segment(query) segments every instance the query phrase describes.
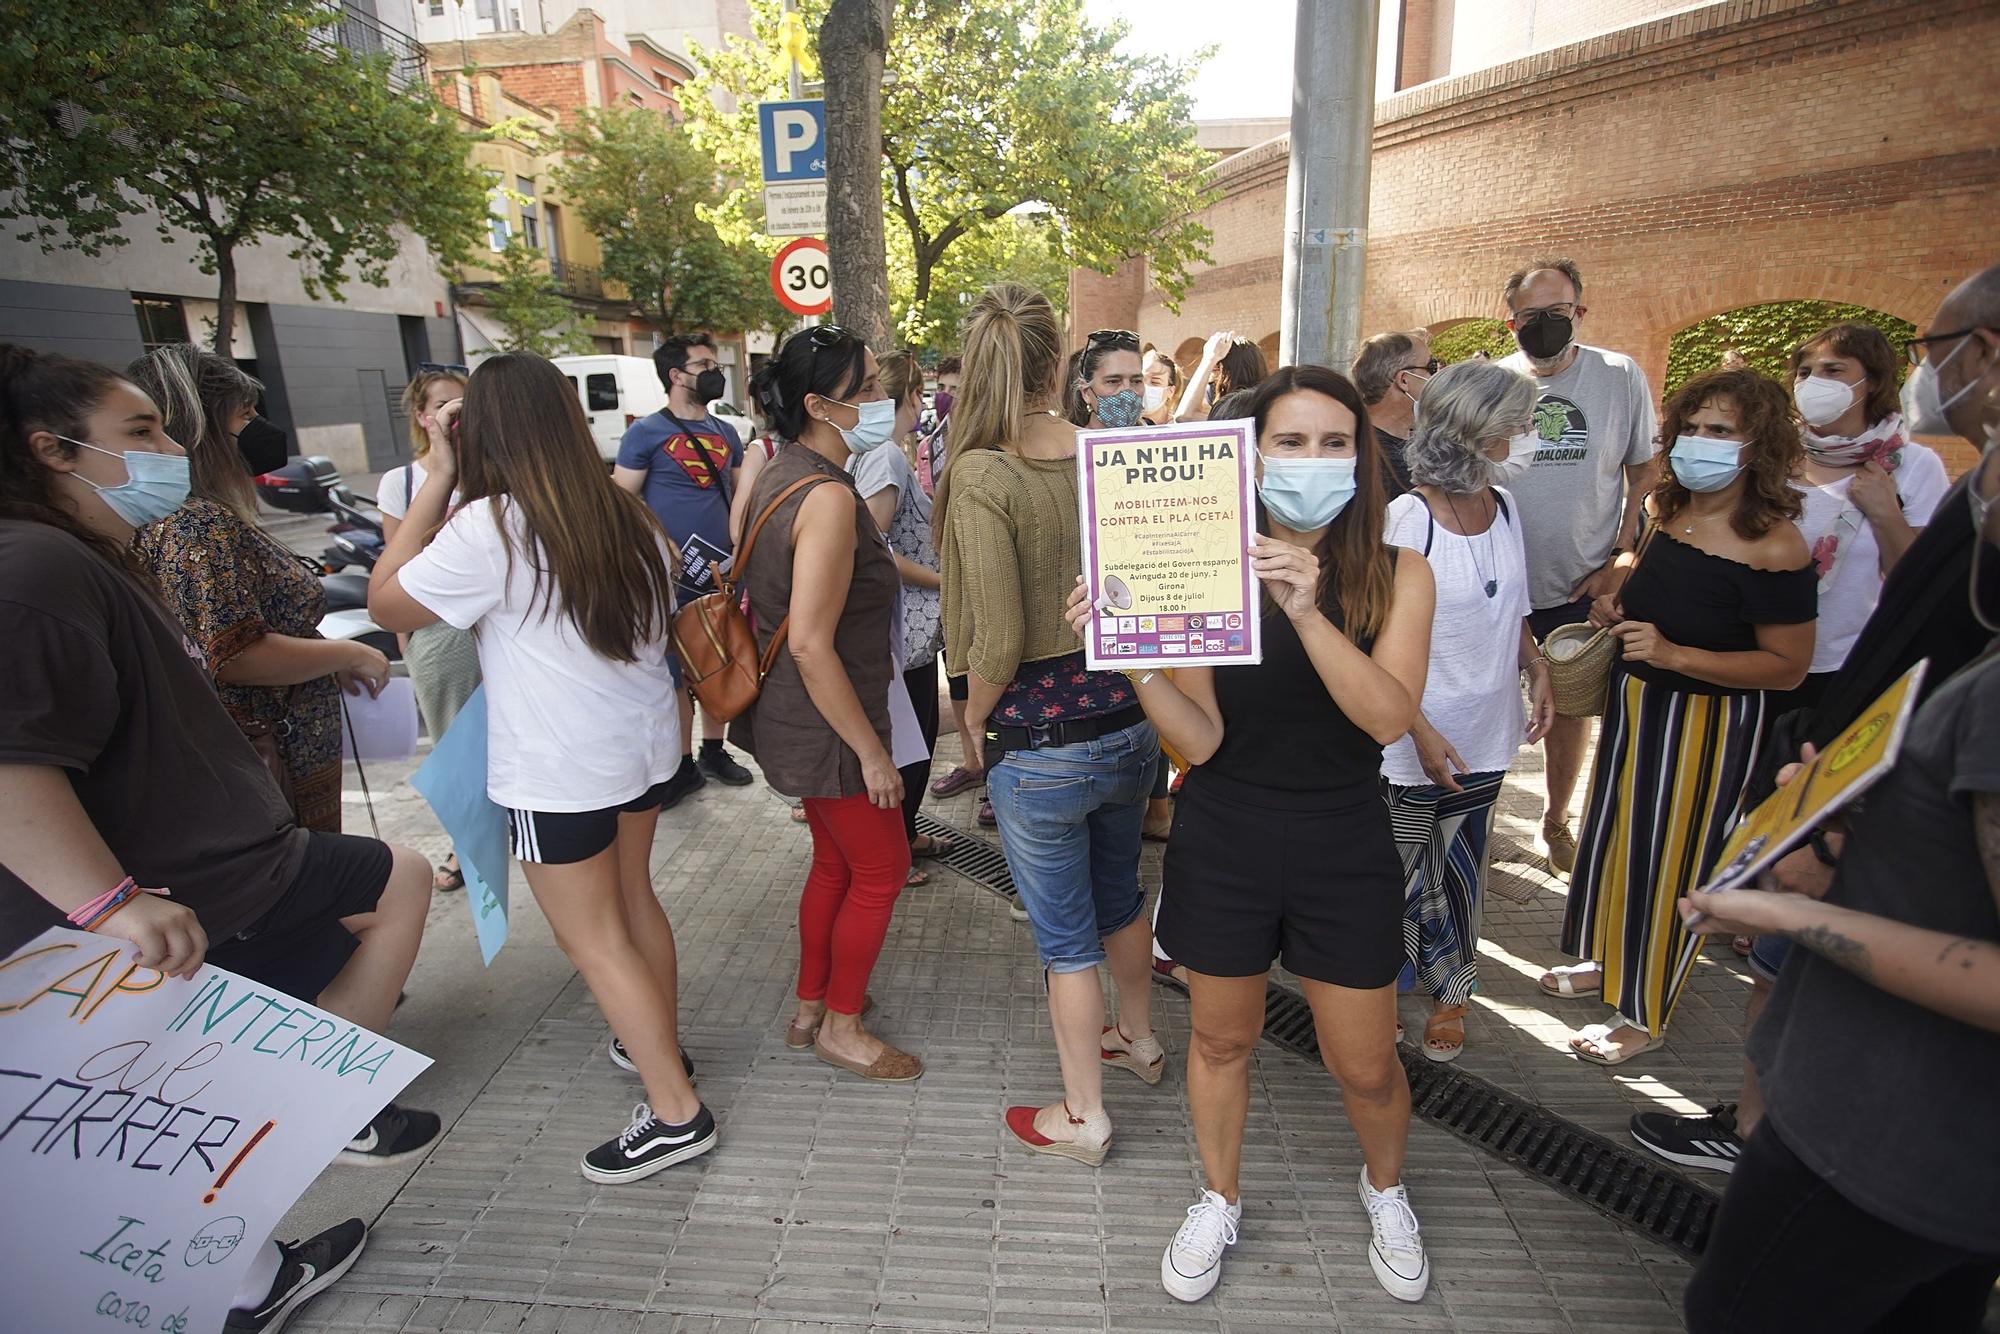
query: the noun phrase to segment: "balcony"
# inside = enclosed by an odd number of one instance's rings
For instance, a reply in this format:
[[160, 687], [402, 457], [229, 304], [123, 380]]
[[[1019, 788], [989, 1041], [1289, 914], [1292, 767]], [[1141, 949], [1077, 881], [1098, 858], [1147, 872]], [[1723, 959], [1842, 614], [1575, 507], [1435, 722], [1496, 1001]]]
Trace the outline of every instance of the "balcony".
[[603, 277], [599, 269], [575, 264], [568, 261], [558, 259], [550, 262], [551, 275], [557, 288], [566, 295], [582, 299], [601, 300], [605, 296]]
[[381, 22], [375, 14], [372, 0], [347, 0], [338, 6], [339, 20], [319, 32], [320, 38], [364, 57], [386, 56], [389, 84], [399, 92], [421, 91], [427, 88], [427, 55], [424, 47], [410, 36]]

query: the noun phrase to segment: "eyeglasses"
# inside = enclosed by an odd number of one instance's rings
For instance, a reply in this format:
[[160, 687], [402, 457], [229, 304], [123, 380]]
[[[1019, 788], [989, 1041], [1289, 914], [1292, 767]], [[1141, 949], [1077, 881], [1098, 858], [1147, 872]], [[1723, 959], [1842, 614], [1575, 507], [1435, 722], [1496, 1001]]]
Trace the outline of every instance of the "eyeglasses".
[[1924, 361], [1929, 344], [1959, 340], [1979, 331], [1998, 332], [1989, 326], [1969, 326], [1960, 330], [1923, 336], [1907, 340], [1902, 345], [1910, 364], [1915, 367]]
[[1099, 329], [1088, 334], [1085, 341], [1085, 351], [1091, 351], [1101, 346], [1126, 347], [1135, 352], [1139, 350], [1139, 337], [1134, 331], [1119, 329]]
[[1400, 368], [1401, 371], [1421, 371], [1434, 376], [1441, 368], [1441, 363], [1434, 355], [1423, 365], [1411, 365]]
[[1535, 318], [1553, 316], [1572, 319], [1581, 314], [1584, 308], [1579, 304], [1571, 302], [1561, 302], [1545, 307], [1526, 308], [1513, 313], [1510, 323], [1524, 322]]

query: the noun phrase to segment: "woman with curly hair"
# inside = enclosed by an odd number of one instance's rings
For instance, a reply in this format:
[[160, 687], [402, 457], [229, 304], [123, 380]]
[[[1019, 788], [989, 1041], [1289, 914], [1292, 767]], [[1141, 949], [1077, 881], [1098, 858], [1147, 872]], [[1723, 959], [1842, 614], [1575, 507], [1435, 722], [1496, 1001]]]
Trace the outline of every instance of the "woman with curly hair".
[[1622, 658], [1613, 669], [1563, 928], [1562, 948], [1587, 963], [1553, 969], [1540, 980], [1544, 992], [1569, 997], [1600, 991], [1615, 1014], [1573, 1035], [1569, 1046], [1582, 1059], [1612, 1066], [1659, 1045], [1700, 946], [1676, 913], [1675, 901], [1705, 883], [1734, 816], [1764, 728], [1768, 692], [1791, 690], [1803, 679], [1813, 654], [1817, 610], [1814, 572], [1798, 521], [1802, 499], [1790, 484], [1803, 451], [1787, 390], [1752, 371], [1716, 371], [1692, 379], [1667, 403], [1661, 426], [1670, 464], [1646, 502], [1650, 526], [1635, 567], [1619, 592], [1596, 600], [1590, 619], [1620, 640]]

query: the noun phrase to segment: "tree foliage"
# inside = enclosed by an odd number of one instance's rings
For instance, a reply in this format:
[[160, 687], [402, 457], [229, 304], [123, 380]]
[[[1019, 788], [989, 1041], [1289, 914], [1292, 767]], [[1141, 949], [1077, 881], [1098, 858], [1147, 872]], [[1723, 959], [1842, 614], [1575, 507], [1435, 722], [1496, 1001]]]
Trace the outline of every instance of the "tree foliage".
[[1880, 330], [1895, 348], [1918, 332], [1908, 322], [1864, 306], [1809, 300], [1794, 300], [1747, 306], [1712, 316], [1677, 332], [1670, 342], [1664, 392], [1670, 395], [1694, 375], [1718, 367], [1727, 350], [1738, 350], [1752, 369], [1787, 382], [1790, 354], [1798, 345], [1836, 323], [1849, 322], [1868, 324]]
[[771, 292], [768, 274], [770, 253], [743, 239], [725, 240], [701, 213], [721, 203], [714, 163], [691, 143], [682, 129], [656, 112], [637, 108], [585, 109], [561, 136], [563, 163], [555, 177], [585, 226], [596, 236], [602, 249], [604, 273], [627, 287], [635, 303], [664, 334], [690, 330], [777, 330], [792, 322]]
[[486, 181], [468, 161], [468, 142], [452, 118], [420, 89], [408, 94], [392, 87], [388, 55], [360, 56], [335, 40], [342, 10], [318, 0], [116, 0], [60, 5], [0, 1], [0, 164], [0, 219], [21, 223], [20, 238], [95, 254], [126, 241], [127, 224], [150, 209], [163, 238], [193, 237], [200, 271], [218, 276], [217, 348], [228, 347], [235, 315], [235, 260], [238, 249], [270, 237], [288, 241], [307, 293], [337, 298], [351, 279], [382, 285], [410, 230], [447, 263], [462, 257], [480, 233], [486, 206]]
[[[1060, 234], [1045, 214], [1012, 214], [967, 235], [949, 250], [934, 276], [928, 301], [920, 308], [907, 308], [900, 329], [901, 338], [928, 360], [960, 352], [959, 326], [977, 294], [1001, 280], [1019, 281], [1043, 293], [1054, 305], [1059, 317], [1066, 315], [1071, 265], [1063, 253]], [[915, 278], [906, 233], [896, 229], [889, 234], [889, 262], [892, 287], [899, 292], [910, 292]]]
[[1519, 350], [1512, 334], [1499, 319], [1478, 318], [1464, 321], [1431, 335], [1430, 344], [1432, 352], [1441, 363], [1449, 364], [1468, 359], [1481, 350], [1495, 360]]
[[[1203, 172], [1208, 157], [1195, 145], [1189, 84], [1195, 65], [1119, 51], [1126, 25], [1093, 26], [1084, 16], [1082, 0], [899, 0], [883, 106], [883, 203], [894, 221], [889, 242], [897, 321], [906, 339], [934, 337], [932, 294], [951, 272], [944, 267], [954, 248], [1028, 206], [1044, 214], [1064, 265], [1110, 272], [1131, 255], [1148, 257], [1152, 281], [1174, 302], [1184, 293], [1211, 237], [1194, 215], [1211, 197]], [[721, 50], [696, 50], [703, 71], [687, 88], [691, 134], [735, 185], [718, 209], [727, 226], [752, 233], [763, 221], [755, 103], [785, 97], [778, 0], [753, 0], [751, 39], [729, 37]], [[826, 0], [803, 0], [804, 21], [816, 31]], [[733, 98], [734, 111], [719, 110], [716, 95]]]
[[575, 326], [577, 308], [558, 290], [545, 254], [519, 237], [514, 237], [493, 266], [500, 278], [486, 293], [489, 311], [505, 333], [498, 341], [502, 350], [550, 357], [592, 351], [590, 335]]

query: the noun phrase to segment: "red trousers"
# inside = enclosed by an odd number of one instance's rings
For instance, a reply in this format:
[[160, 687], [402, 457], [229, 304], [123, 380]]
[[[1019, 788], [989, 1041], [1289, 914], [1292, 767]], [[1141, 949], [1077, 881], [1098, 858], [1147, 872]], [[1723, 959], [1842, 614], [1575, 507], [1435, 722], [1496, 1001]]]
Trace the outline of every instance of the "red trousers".
[[865, 794], [844, 798], [805, 798], [803, 803], [813, 840], [813, 858], [798, 909], [801, 952], [797, 996], [806, 1001], [825, 999], [830, 1011], [851, 1015], [860, 1013], [869, 979], [885, 939], [892, 912], [912, 864], [900, 810], [876, 808]]

